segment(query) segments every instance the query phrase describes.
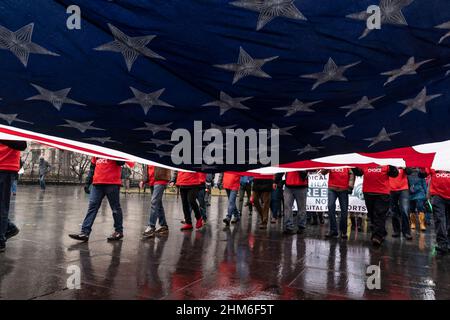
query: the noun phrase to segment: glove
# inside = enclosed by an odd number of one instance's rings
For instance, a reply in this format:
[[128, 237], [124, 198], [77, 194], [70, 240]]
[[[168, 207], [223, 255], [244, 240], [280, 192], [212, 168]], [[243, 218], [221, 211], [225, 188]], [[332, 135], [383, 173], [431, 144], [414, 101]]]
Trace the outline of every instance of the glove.
[[90, 185], [85, 185], [84, 188], [84, 190], [86, 194], [90, 194]]

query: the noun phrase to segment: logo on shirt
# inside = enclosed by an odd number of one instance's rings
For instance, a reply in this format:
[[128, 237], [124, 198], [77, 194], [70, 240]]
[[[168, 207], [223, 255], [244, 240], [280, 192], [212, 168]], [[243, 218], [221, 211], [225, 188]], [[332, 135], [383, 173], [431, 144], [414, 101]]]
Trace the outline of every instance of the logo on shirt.
[[381, 173], [382, 171], [382, 169], [380, 168], [369, 168], [368, 171], [370, 173]]
[[436, 178], [450, 178], [450, 173], [436, 173]]

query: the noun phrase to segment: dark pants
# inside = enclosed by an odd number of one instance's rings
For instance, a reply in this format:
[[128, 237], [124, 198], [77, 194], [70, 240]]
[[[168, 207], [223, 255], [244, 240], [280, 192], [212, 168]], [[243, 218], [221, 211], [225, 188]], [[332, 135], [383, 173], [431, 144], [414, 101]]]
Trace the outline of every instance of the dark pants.
[[272, 218], [276, 219], [281, 216], [281, 205], [283, 197], [283, 189], [280, 187], [278, 187], [274, 190], [272, 190], [271, 195], [271, 202], [270, 207], [272, 214]]
[[376, 237], [382, 240], [387, 234], [385, 225], [386, 221], [387, 213], [389, 209], [390, 201], [390, 196], [382, 194], [369, 194], [365, 193], [364, 196], [369, 218], [373, 227], [372, 232], [372, 238]]
[[88, 209], [86, 216], [83, 222], [81, 232], [88, 235], [91, 233], [93, 224], [95, 220], [96, 216], [104, 198], [106, 196], [110, 205], [112, 212], [114, 223], [114, 227], [115, 231], [122, 233], [123, 231], [123, 215], [122, 210], [120, 204], [120, 185], [93, 185], [91, 190]]
[[249, 211], [252, 212], [252, 204], [250, 203], [251, 193], [251, 184], [249, 183], [240, 186], [239, 193], [239, 200], [238, 209], [241, 213], [242, 215], [243, 204], [245, 193], [247, 196], [248, 205], [249, 207]]
[[403, 190], [401, 191], [395, 191], [391, 192], [390, 197], [390, 207], [392, 214], [392, 224], [394, 233], [399, 234], [401, 231], [403, 235], [410, 235], [411, 231], [410, 232], [409, 207], [409, 190]]
[[432, 202], [434, 218], [435, 225], [436, 239], [437, 245], [442, 248], [448, 248], [449, 244], [448, 237], [448, 212], [450, 208], [450, 199], [445, 199], [439, 196], [432, 196]]
[[201, 215], [204, 220], [207, 220], [207, 216], [206, 201], [205, 196], [206, 198], [206, 187], [202, 186], [198, 191], [197, 198]]
[[336, 200], [339, 200], [341, 211], [339, 226], [339, 231], [343, 234], [347, 234], [348, 207], [349, 197], [347, 190], [339, 191], [331, 189], [328, 189], [328, 209], [330, 229], [330, 233], [335, 234], [339, 233], [338, 232], [336, 218]]
[[253, 195], [254, 205], [261, 218], [261, 224], [267, 224], [269, 211], [270, 207], [270, 202], [271, 192], [269, 191], [253, 191]]
[[201, 214], [199, 206], [197, 202], [197, 199], [199, 191], [199, 186], [193, 187], [184, 187], [180, 188], [180, 194], [182, 201], [183, 211], [186, 224], [192, 224], [191, 209], [194, 211], [195, 218], [198, 220], [201, 218]]
[[0, 172], [0, 244], [6, 244], [6, 238], [5, 236], [9, 229], [14, 229], [16, 226], [11, 222], [10, 222], [8, 217], [9, 215], [10, 204], [11, 192], [11, 188], [12, 176], [16, 173], [10, 172]]

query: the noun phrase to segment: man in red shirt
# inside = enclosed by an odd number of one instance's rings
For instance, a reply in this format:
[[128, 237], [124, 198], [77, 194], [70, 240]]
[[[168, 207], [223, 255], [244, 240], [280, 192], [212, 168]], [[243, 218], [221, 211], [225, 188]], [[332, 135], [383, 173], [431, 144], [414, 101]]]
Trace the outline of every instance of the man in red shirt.
[[363, 191], [369, 218], [370, 226], [372, 230], [372, 234], [371, 238], [373, 245], [378, 246], [382, 244], [387, 233], [385, 228], [387, 213], [389, 209], [390, 201], [390, 188], [389, 177], [398, 177], [398, 168], [391, 166], [379, 166], [381, 167], [358, 169], [359, 168], [353, 170], [356, 176], [364, 175], [363, 186]]
[[[169, 231], [165, 216], [165, 213], [162, 200], [164, 193], [164, 191], [171, 177], [171, 173], [169, 169], [148, 165], [145, 169], [145, 179], [139, 184], [142, 189], [145, 183], [150, 186], [152, 194], [149, 221], [148, 225], [142, 235], [146, 238], [151, 238], [157, 235], [163, 235], [168, 234]], [[160, 228], [156, 230], [156, 224], [159, 219]]]
[[[285, 179], [284, 202], [285, 215], [284, 224], [284, 233], [288, 235], [295, 234], [302, 234], [306, 226], [306, 204], [308, 188], [308, 171], [295, 171], [291, 172], [287, 172]], [[294, 201], [296, 201], [298, 210], [297, 218], [297, 222], [294, 223], [293, 208]]]
[[240, 175], [228, 172], [225, 172], [219, 176], [218, 184], [225, 189], [227, 194], [228, 200], [228, 207], [227, 216], [223, 220], [224, 224], [229, 227], [230, 222], [237, 223], [240, 219], [240, 213], [236, 205], [236, 201], [237, 195], [240, 185]]
[[406, 240], [412, 240], [409, 217], [409, 187], [408, 180], [407, 176], [411, 174], [412, 172], [411, 168], [398, 168], [399, 174], [396, 178], [389, 177], [389, 179], [391, 190], [390, 196], [391, 200], [390, 207], [392, 214], [392, 221], [393, 231], [392, 238], [400, 237], [401, 232]]
[[[319, 171], [322, 175], [329, 175], [328, 182], [328, 205], [329, 223], [330, 231], [326, 234], [326, 238], [334, 238], [338, 237], [340, 232], [341, 238], [345, 240], [348, 238], [347, 233], [348, 208], [349, 198], [349, 194], [353, 188], [354, 182], [354, 175], [350, 168], [341, 168], [339, 169], [335, 169], [327, 170], [323, 169]], [[341, 211], [339, 225], [339, 233], [338, 230], [336, 219], [336, 202], [337, 198], [339, 201]]]
[[[83, 241], [88, 241], [92, 228], [94, 222], [99, 209], [104, 198], [106, 195], [111, 208], [114, 221], [114, 227], [115, 231], [106, 239], [109, 241], [115, 241], [123, 238], [123, 214], [120, 204], [121, 168], [125, 163], [124, 161], [118, 161], [107, 159], [93, 157], [91, 163], [90, 171], [88, 175], [84, 189], [86, 193], [90, 193], [89, 205], [86, 216], [82, 224], [81, 233], [77, 234], [68, 234], [73, 239]], [[92, 183], [92, 191], [89, 190]]]
[[437, 244], [436, 249], [439, 253], [445, 254], [449, 252], [450, 246], [448, 235], [448, 212], [450, 212], [450, 172], [446, 171], [440, 171], [432, 169], [428, 169], [425, 173], [431, 176], [431, 179], [429, 193], [432, 199], [431, 201], [433, 209], [435, 224], [436, 240]]
[[9, 220], [9, 212], [11, 193], [11, 185], [13, 176], [20, 170], [20, 151], [26, 150], [27, 144], [25, 141], [0, 140], [0, 252], [4, 252], [6, 247], [6, 241], [19, 233], [19, 229]]

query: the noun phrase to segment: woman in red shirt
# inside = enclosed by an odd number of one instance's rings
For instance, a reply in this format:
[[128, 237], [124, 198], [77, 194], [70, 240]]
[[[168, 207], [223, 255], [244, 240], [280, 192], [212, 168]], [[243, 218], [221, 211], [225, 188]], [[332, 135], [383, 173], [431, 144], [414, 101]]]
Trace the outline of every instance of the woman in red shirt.
[[229, 226], [230, 222], [235, 223], [240, 220], [240, 213], [236, 205], [236, 201], [237, 195], [240, 185], [240, 175], [228, 172], [225, 172], [219, 176], [219, 180], [218, 184], [223, 187], [226, 191], [228, 199], [228, 207], [227, 216], [223, 220], [226, 226]]

